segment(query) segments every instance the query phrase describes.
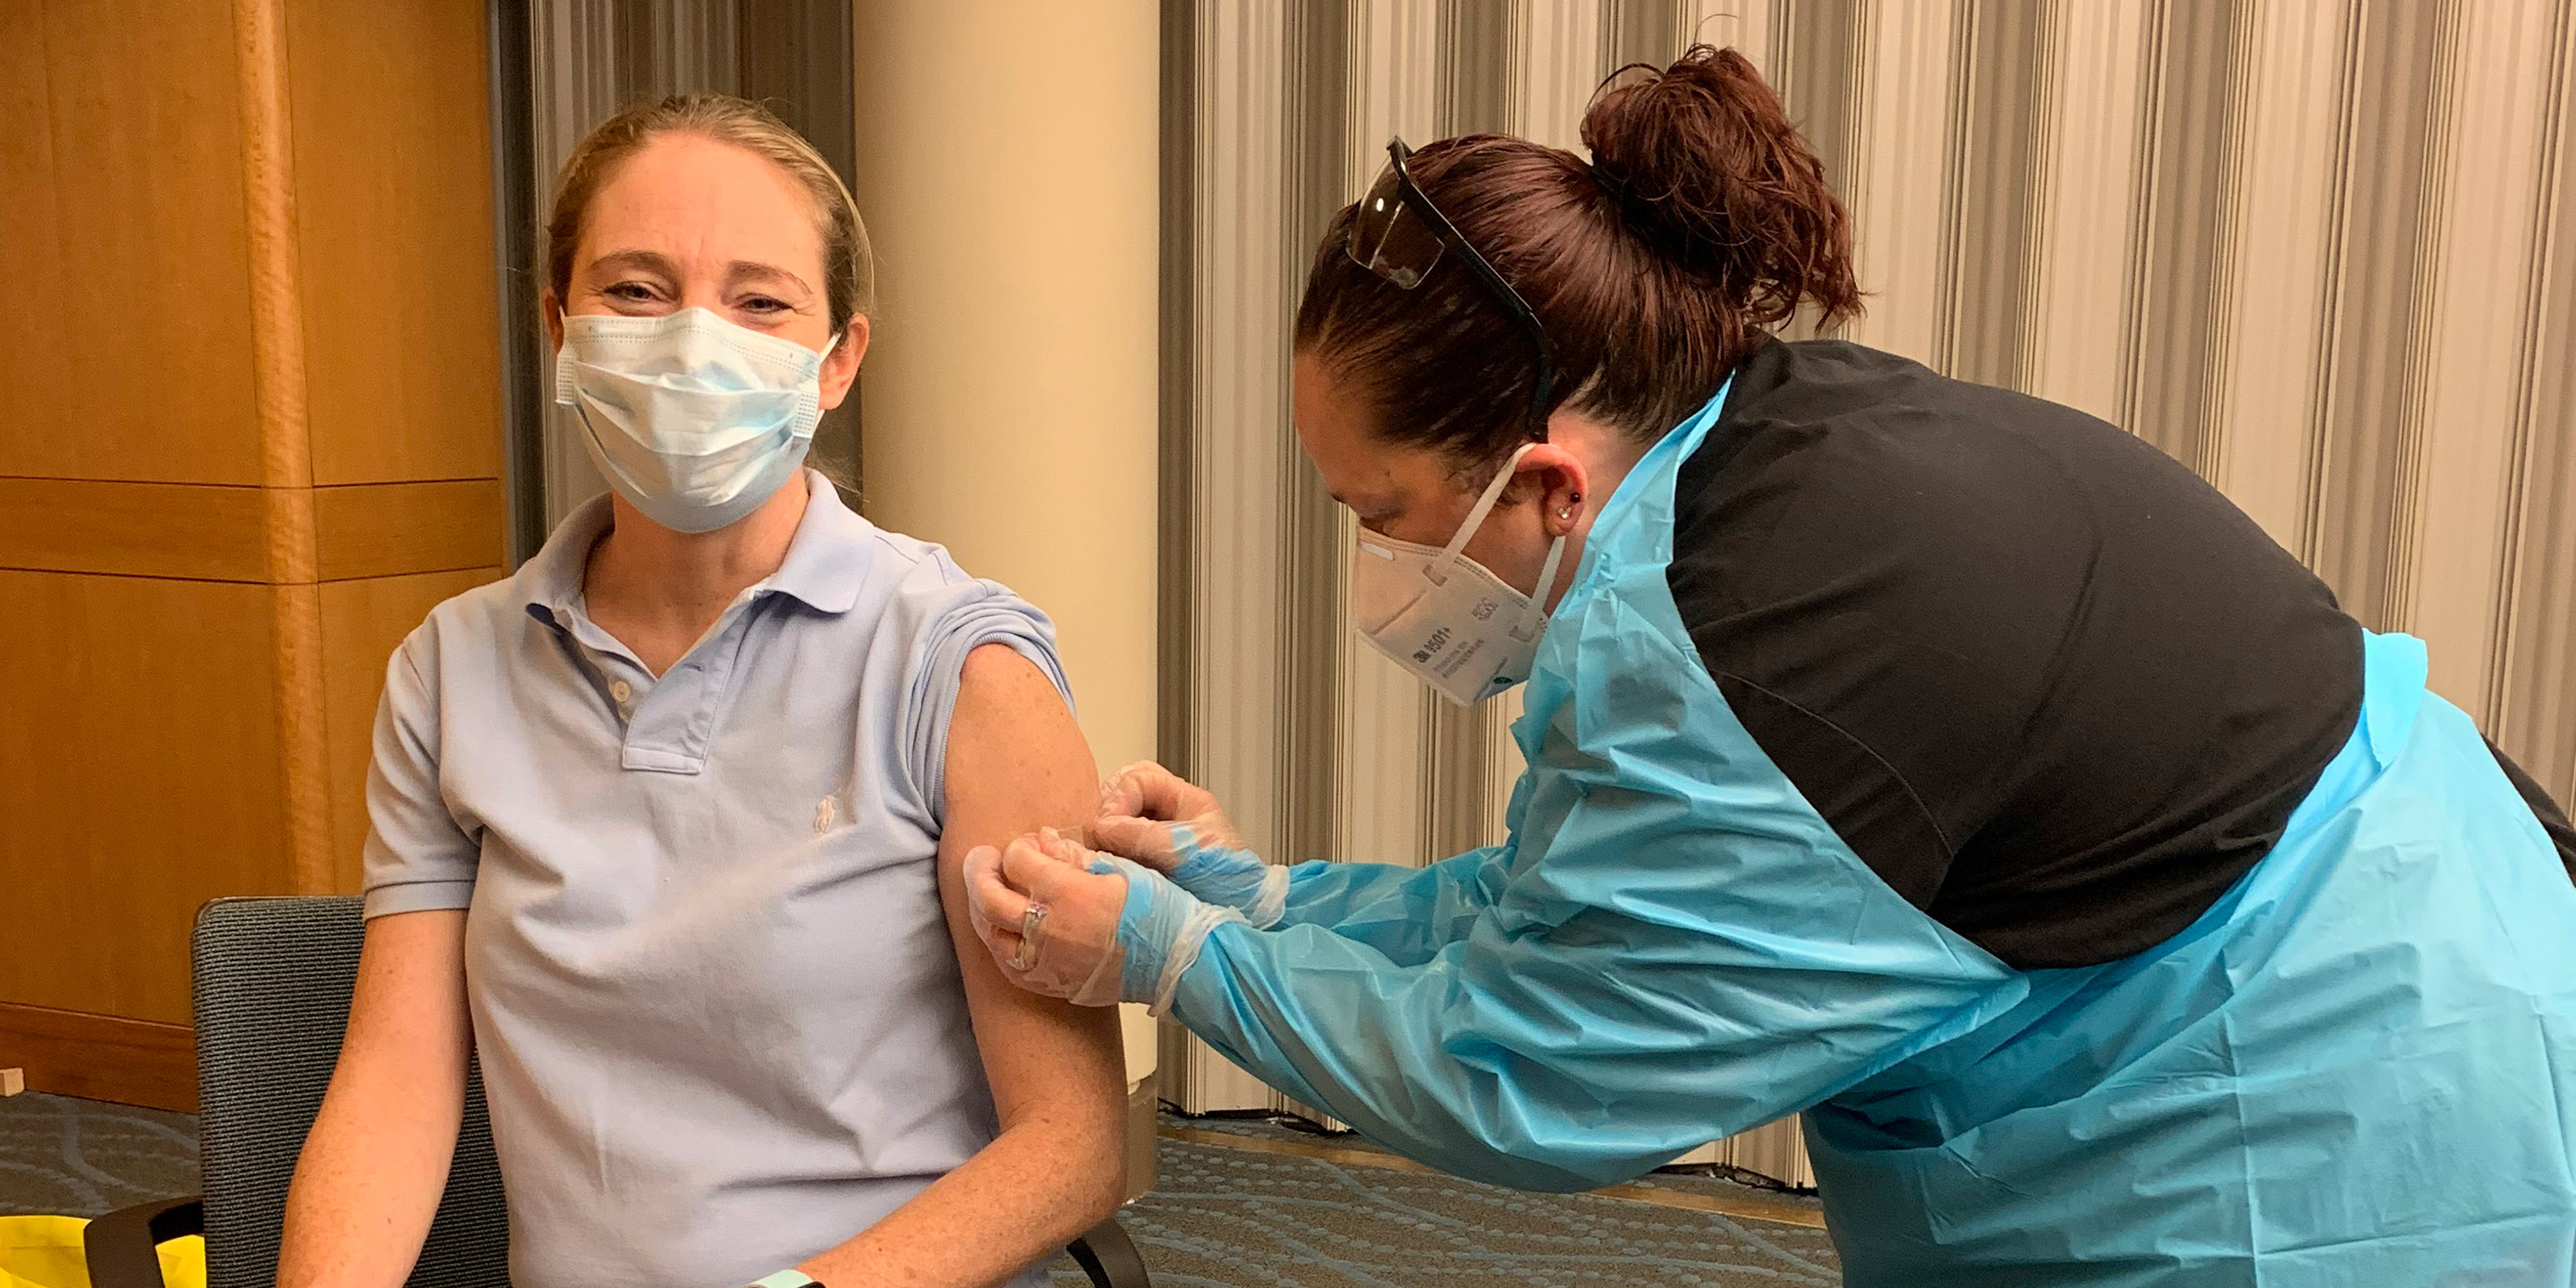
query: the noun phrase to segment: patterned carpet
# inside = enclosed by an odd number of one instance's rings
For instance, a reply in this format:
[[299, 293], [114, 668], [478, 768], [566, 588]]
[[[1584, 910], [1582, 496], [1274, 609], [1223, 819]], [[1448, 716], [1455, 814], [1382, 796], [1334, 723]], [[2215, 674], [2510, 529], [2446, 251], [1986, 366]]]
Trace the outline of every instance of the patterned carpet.
[[[1194, 1140], [1162, 1139], [1159, 1185], [1122, 1216], [1160, 1288], [1640, 1288], [1749, 1288], [1753, 1285], [1837, 1285], [1841, 1279], [1829, 1240], [1821, 1229], [1595, 1196], [1533, 1196], [1450, 1178], [1203, 1142], [1229, 1133], [1253, 1141], [1298, 1140], [1299, 1134], [1262, 1123], [1191, 1122]], [[194, 1121], [185, 1116], [30, 1093], [0, 1100], [0, 1215], [59, 1213], [90, 1216], [135, 1202], [193, 1192], [196, 1175]], [[1766, 1204], [1812, 1204], [1711, 1179], [1658, 1175], [1655, 1187]], [[1076, 1288], [1084, 1279], [1068, 1261], [1054, 1268], [1057, 1284]], [[1322, 1143], [1351, 1150], [1349, 1137]]]
[[34, 1093], [0, 1099], [0, 1215], [60, 1214], [93, 1216], [138, 1202], [190, 1193], [197, 1188], [196, 1122], [190, 1116]]
[[[1512, 1284], [1520, 1288], [1738, 1288], [1743, 1285], [1838, 1285], [1838, 1262], [1823, 1230], [1592, 1196], [1531, 1195], [1446, 1177], [1348, 1166], [1322, 1160], [1257, 1153], [1167, 1138], [1161, 1142], [1159, 1184], [1122, 1218], [1142, 1248], [1158, 1288], [1464, 1288]], [[1659, 1176], [1659, 1187], [1750, 1192], [1723, 1181]]]

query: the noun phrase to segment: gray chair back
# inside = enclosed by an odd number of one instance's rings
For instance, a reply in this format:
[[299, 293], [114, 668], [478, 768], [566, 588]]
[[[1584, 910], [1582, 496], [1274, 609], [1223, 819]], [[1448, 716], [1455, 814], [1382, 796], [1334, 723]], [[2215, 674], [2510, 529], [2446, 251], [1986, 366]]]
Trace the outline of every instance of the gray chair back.
[[[200, 1139], [209, 1288], [274, 1288], [286, 1195], [303, 1142], [317, 1114], [343, 1039], [363, 934], [360, 900], [354, 897], [220, 899], [201, 910], [193, 932], [193, 1004], [199, 1063]], [[414, 1288], [492, 1288], [507, 1284], [507, 1229], [503, 1193], [478, 1071], [469, 1070], [462, 1131], [444, 1196], [410, 1284]]]

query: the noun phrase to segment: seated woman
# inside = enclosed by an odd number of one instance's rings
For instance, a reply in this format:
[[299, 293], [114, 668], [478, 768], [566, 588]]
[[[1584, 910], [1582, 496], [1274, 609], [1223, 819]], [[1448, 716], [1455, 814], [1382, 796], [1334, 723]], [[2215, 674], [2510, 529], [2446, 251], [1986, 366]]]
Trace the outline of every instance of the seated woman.
[[516, 576], [442, 603], [391, 658], [368, 781], [367, 932], [345, 1048], [292, 1185], [280, 1277], [286, 1288], [389, 1288], [404, 1281], [422, 1245], [457, 1137], [469, 1050], [479, 1057], [510, 1210], [512, 1275], [520, 1288], [746, 1284], [792, 1267], [825, 1285], [1043, 1283], [1032, 1267], [1115, 1208], [1121, 1186], [1123, 1073], [1115, 1015], [1042, 999], [1007, 984], [966, 923], [958, 872], [969, 848], [1090, 815], [1098, 790], [1041, 614], [1000, 586], [968, 577], [937, 547], [873, 528], [802, 464], [816, 418], [849, 391], [867, 344], [868, 248], [850, 197], [808, 144], [757, 105], [694, 94], [634, 107], [593, 131], [564, 167], [548, 229], [545, 316], [557, 349], [556, 387], [613, 491], [570, 516]]

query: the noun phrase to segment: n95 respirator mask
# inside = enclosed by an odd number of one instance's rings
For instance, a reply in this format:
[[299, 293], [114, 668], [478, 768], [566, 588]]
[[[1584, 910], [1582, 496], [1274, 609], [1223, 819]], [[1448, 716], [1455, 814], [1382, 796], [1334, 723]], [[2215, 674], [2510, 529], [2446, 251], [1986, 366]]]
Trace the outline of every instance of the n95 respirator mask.
[[1505, 463], [1446, 547], [1425, 546], [1360, 530], [1353, 550], [1350, 581], [1353, 622], [1370, 645], [1462, 707], [1476, 705], [1528, 679], [1546, 619], [1545, 599], [1553, 587], [1567, 538], [1557, 536], [1547, 551], [1534, 598], [1461, 553], [1512, 480], [1518, 460], [1537, 444], [1525, 444]]

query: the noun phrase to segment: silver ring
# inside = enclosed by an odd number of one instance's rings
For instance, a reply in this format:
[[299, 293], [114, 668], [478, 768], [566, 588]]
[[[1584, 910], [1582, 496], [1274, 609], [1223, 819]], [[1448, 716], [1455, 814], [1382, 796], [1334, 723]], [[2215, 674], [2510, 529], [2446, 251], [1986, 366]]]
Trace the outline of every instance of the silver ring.
[[1020, 925], [1020, 943], [1009, 962], [1010, 969], [1025, 973], [1035, 965], [1039, 950], [1037, 933], [1049, 911], [1045, 905], [1032, 900], [1025, 910]]

